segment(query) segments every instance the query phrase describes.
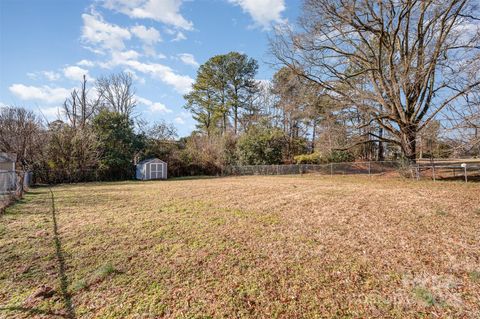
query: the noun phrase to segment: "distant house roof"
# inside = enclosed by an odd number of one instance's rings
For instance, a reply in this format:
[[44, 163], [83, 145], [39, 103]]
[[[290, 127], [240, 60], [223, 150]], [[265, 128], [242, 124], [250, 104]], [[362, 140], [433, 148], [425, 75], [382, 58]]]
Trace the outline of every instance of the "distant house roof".
[[8, 153], [0, 152], [0, 162], [16, 162], [17, 157], [16, 154], [10, 153]]
[[148, 158], [150, 159], [146, 159], [141, 161], [136, 165], [140, 165], [155, 161], [165, 163], [165, 162], [157, 158]]

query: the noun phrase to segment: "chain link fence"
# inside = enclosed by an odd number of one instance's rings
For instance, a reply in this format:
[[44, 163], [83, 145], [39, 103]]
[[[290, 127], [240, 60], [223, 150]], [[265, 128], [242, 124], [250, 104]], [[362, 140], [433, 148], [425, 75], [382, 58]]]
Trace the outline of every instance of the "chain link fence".
[[255, 175], [284, 175], [314, 173], [325, 175], [397, 175], [416, 179], [451, 180], [480, 181], [480, 161], [469, 161], [465, 163], [459, 160], [448, 162], [420, 161], [416, 164], [411, 165], [401, 161], [380, 161], [358, 162], [351, 162], [320, 164], [301, 164], [279, 165], [257, 165], [229, 166], [223, 171], [223, 175], [228, 176]]
[[259, 165], [229, 166], [224, 171], [224, 175], [280, 175], [297, 174], [314, 173], [336, 175], [359, 174], [378, 174], [397, 171], [401, 165], [396, 161], [373, 161], [371, 162], [348, 162], [340, 163], [318, 164], [301, 164], [279, 165]]
[[17, 189], [17, 177], [16, 172], [12, 171], [0, 171], [0, 195], [6, 195], [15, 192]]
[[19, 186], [18, 179], [16, 172], [12, 171], [0, 171], [0, 213], [2, 213], [6, 206], [8, 206], [11, 202]]
[[421, 163], [412, 168], [416, 171], [415, 172], [414, 177], [418, 179], [446, 180], [462, 180], [466, 182], [470, 181], [473, 182], [480, 182], [480, 161], [470, 161], [466, 162], [462, 162], [446, 163], [442, 162], [438, 163]]

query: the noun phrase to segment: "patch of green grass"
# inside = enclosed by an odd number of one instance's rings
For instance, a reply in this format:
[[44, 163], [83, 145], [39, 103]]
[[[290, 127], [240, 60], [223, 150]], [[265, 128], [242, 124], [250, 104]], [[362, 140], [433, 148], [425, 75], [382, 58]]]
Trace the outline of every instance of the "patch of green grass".
[[414, 294], [416, 298], [424, 302], [429, 306], [434, 306], [440, 304], [440, 301], [427, 289], [423, 287], [415, 287], [414, 290]]
[[108, 263], [103, 265], [98, 269], [97, 269], [94, 275], [95, 281], [102, 280], [112, 274], [116, 274], [120, 272], [110, 263]]
[[471, 271], [469, 274], [470, 279], [475, 282], [480, 282], [480, 271]]
[[442, 216], [447, 216], [448, 214], [448, 212], [442, 209], [437, 209], [436, 212], [437, 215]]
[[83, 279], [82, 279], [73, 283], [71, 288], [73, 292], [77, 292], [86, 289], [88, 286], [87, 281]]

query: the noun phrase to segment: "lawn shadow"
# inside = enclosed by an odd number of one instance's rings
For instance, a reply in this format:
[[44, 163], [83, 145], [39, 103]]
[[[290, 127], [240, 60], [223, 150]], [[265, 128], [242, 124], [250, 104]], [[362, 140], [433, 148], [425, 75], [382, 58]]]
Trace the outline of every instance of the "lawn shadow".
[[24, 312], [33, 315], [42, 315], [54, 317], [61, 317], [71, 319], [76, 319], [74, 308], [68, 288], [68, 278], [65, 271], [66, 269], [64, 255], [60, 238], [58, 231], [58, 227], [55, 208], [54, 193], [50, 188], [51, 200], [51, 212], [53, 224], [53, 228], [55, 252], [58, 264], [61, 294], [64, 306], [64, 311], [58, 312], [50, 311], [31, 307], [19, 306], [0, 307], [0, 311]]
[[59, 271], [60, 278], [60, 286], [65, 309], [66, 313], [66, 318], [75, 318], [75, 314], [74, 307], [72, 302], [70, 293], [68, 291], [68, 278], [65, 271], [66, 267], [65, 264], [65, 260], [60, 238], [58, 232], [58, 226], [56, 217], [55, 204], [54, 193], [50, 188], [51, 198], [51, 208], [53, 224], [54, 242]]

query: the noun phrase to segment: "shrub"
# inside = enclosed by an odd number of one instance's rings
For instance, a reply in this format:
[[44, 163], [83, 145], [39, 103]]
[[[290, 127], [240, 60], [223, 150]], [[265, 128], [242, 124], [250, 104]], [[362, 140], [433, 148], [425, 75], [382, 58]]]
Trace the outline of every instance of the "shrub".
[[294, 160], [296, 164], [318, 164], [322, 163], [322, 157], [320, 153], [313, 152], [315, 153], [307, 154], [301, 154], [294, 157]]
[[309, 154], [303, 154], [295, 156], [294, 159], [296, 164], [315, 164], [330, 163], [349, 162], [354, 161], [355, 157], [353, 155], [350, 151], [343, 151], [333, 150], [327, 154], [323, 154], [316, 152]]
[[261, 165], [278, 164], [282, 163], [282, 153], [285, 142], [285, 136], [283, 132], [277, 128], [263, 127], [251, 127], [246, 133], [242, 135], [238, 141], [237, 150], [239, 162], [244, 165]]
[[339, 163], [340, 162], [351, 162], [355, 160], [355, 158], [351, 151], [336, 150], [332, 150], [327, 156], [327, 162]]

